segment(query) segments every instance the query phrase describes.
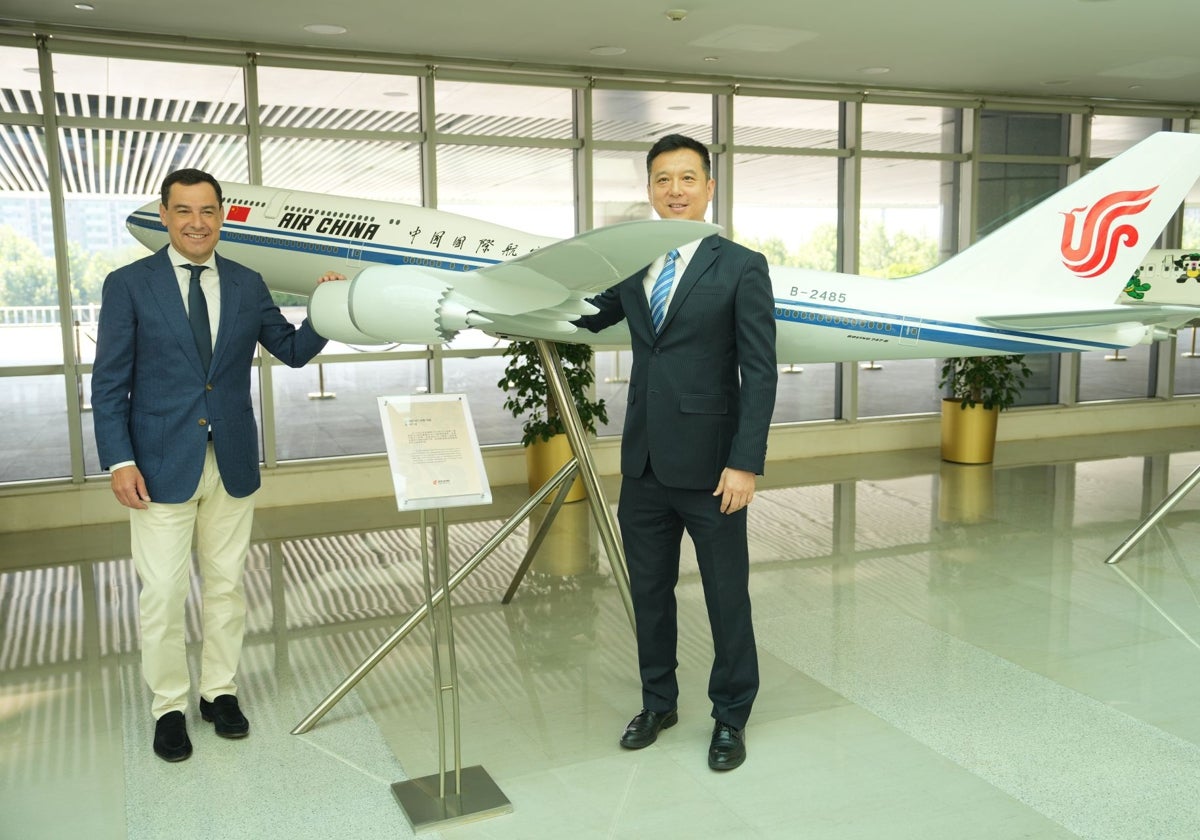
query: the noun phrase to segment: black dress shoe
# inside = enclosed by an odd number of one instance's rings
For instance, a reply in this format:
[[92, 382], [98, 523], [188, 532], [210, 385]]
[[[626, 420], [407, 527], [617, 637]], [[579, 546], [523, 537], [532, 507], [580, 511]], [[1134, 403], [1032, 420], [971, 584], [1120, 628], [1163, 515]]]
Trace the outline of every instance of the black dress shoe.
[[736, 768], [742, 764], [746, 757], [746, 751], [744, 739], [744, 729], [737, 729], [720, 721], [716, 721], [713, 732], [708, 755], [708, 762], [711, 769], [719, 771], [731, 770]]
[[203, 720], [207, 722], [213, 722], [216, 734], [226, 738], [241, 738], [247, 736], [249, 729], [248, 721], [241, 711], [236, 696], [225, 694], [217, 697], [210, 703], [201, 697], [199, 704], [199, 709]]
[[172, 762], [182, 761], [192, 756], [192, 746], [186, 730], [186, 722], [184, 714], [179, 711], [171, 711], [159, 718], [156, 723], [153, 745], [154, 752], [165, 761]]
[[626, 727], [620, 739], [620, 746], [629, 749], [641, 749], [655, 742], [660, 731], [675, 725], [678, 721], [677, 710], [661, 713], [643, 709]]

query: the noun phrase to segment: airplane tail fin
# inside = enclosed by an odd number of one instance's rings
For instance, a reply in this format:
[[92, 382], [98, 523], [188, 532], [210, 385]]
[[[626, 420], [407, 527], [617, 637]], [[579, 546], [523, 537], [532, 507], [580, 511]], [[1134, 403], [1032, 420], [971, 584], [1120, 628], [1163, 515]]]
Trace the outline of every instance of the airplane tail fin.
[[1076, 181], [924, 275], [928, 280], [946, 284], [948, 294], [959, 296], [986, 288], [996, 294], [980, 293], [980, 312], [1003, 310], [1008, 314], [1112, 308], [1141, 262], [1200, 175], [1200, 135], [1160, 131]]

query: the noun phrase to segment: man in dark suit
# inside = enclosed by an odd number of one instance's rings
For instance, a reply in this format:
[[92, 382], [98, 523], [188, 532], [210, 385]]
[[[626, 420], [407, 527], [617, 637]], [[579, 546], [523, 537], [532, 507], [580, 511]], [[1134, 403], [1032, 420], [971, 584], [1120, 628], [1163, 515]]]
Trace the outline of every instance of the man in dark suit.
[[[168, 175], [162, 183], [160, 217], [171, 243], [152, 255], [112, 272], [104, 282], [92, 384], [94, 425], [101, 465], [110, 470], [113, 495], [130, 510], [132, 556], [142, 585], [139, 603], [143, 673], [153, 693], [154, 752], [167, 761], [185, 760], [193, 752], [184, 721], [191, 686], [185, 647], [184, 608], [189, 589], [193, 532], [203, 584], [203, 642], [198, 705], [203, 719], [214, 723], [216, 734], [235, 739], [248, 735], [249, 725], [238, 704], [235, 678], [246, 620], [243, 575], [253, 516], [253, 494], [260, 486], [258, 434], [250, 392], [251, 362], [259, 342], [284, 363], [302, 367], [327, 343], [305, 322], [298, 330], [284, 318], [258, 273], [215, 254], [224, 214], [220, 183], [203, 171], [183, 168]], [[345, 278], [330, 271], [320, 281]]]
[[[709, 692], [715, 722], [707, 759], [714, 770], [736, 769], [746, 757], [744, 730], [758, 687], [758, 669], [748, 590], [747, 508], [763, 468], [777, 381], [773, 295], [764, 256], [715, 235], [682, 247], [590, 301], [601, 311], [578, 322], [594, 332], [626, 319], [630, 333], [633, 357], [621, 454], [622, 483], [618, 514], [629, 572], [635, 617], [643, 709], [626, 727], [620, 745], [634, 750], [653, 744], [660, 731], [677, 723], [676, 588], [682, 535], [686, 529], [695, 546], [714, 646]], [[671, 134], [657, 141], [647, 155], [648, 196], [660, 218], [704, 220], [714, 189], [708, 148], [692, 138]]]

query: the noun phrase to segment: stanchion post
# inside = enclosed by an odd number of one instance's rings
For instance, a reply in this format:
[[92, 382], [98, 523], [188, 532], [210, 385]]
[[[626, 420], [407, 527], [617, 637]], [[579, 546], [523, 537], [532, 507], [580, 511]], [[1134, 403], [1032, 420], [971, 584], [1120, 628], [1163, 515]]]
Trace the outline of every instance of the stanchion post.
[[317, 367], [319, 383], [319, 387], [317, 392], [311, 392], [307, 395], [309, 399], [332, 399], [336, 398], [336, 393], [326, 391], [325, 387], [323, 367], [323, 363], [318, 363]]

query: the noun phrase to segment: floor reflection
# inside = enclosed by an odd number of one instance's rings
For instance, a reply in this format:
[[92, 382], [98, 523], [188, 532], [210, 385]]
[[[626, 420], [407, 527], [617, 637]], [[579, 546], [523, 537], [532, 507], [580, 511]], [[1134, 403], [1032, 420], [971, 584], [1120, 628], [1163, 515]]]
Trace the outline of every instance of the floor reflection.
[[[667, 837], [1064, 837], [1177, 838], [1200, 836], [1200, 816], [1192, 804], [1200, 770], [1200, 721], [1191, 713], [1200, 691], [1200, 499], [1187, 496], [1114, 568], [1103, 560], [1200, 460], [1192, 434], [1179, 431], [1144, 441], [1098, 437], [1053, 446], [1007, 445], [994, 466], [947, 465], [928, 452], [773, 464], [751, 511], [753, 594], [764, 684], [748, 732], [749, 760], [734, 774], [713, 774], [704, 763], [709, 729], [705, 691], [711, 648], [693, 552], [685, 550], [679, 590], [681, 722], [646, 751], [622, 752], [616, 737], [639, 703], [632, 633], [586, 502], [564, 505], [509, 604], [500, 604], [549, 505], [492, 553], [453, 593], [464, 766], [482, 765], [514, 805], [514, 813], [442, 832], [448, 838]], [[190, 711], [194, 757], [168, 766], [151, 754], [148, 700], [138, 667], [137, 587], [126, 543], [116, 529], [4, 536], [0, 553], [0, 836], [26, 838], [187, 836], [354, 838], [413, 836], [389, 789], [392, 782], [437, 772], [439, 755], [428, 627], [419, 624], [304, 736], [289, 731], [424, 602], [419, 534], [382, 499], [378, 506], [263, 511], [248, 567], [249, 628], [240, 685], [253, 731], [246, 743], [221, 741]], [[495, 506], [449, 524], [450, 567], [465, 563], [521, 501], [502, 491]], [[188, 610], [190, 654], [198, 657], [196, 589]]]

